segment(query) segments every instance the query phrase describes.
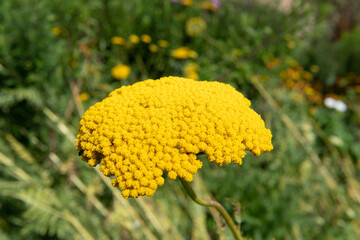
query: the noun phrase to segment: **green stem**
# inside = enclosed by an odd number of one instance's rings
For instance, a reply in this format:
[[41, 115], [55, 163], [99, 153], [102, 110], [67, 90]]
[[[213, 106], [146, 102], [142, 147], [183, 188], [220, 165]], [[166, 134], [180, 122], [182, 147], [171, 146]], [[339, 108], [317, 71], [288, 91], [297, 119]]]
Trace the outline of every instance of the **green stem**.
[[213, 207], [223, 216], [226, 222], [230, 228], [234, 236], [237, 240], [242, 240], [242, 237], [240, 232], [231, 218], [229, 214], [221, 204], [216, 201], [212, 200], [204, 200], [199, 198], [194, 191], [190, 184], [181, 178], [180, 178], [182, 185], [186, 191], [192, 199], [194, 201], [202, 206]]

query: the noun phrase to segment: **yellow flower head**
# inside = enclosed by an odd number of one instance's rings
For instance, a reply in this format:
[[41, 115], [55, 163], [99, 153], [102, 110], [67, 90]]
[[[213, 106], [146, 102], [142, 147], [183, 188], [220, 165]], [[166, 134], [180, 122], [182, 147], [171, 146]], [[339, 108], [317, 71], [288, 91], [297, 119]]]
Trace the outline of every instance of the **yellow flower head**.
[[137, 35], [133, 34], [129, 36], [129, 38], [130, 42], [134, 44], [138, 44], [140, 40], [140, 39]]
[[184, 47], [180, 47], [172, 51], [172, 57], [178, 59], [184, 59], [193, 58], [197, 58], [198, 54], [194, 51], [188, 48], [188, 47], [182, 46]]
[[115, 45], [121, 45], [125, 44], [125, 39], [117, 36], [115, 36], [111, 38], [111, 43]]
[[141, 41], [145, 43], [150, 43], [152, 40], [151, 36], [147, 35], [148, 34], [144, 34], [142, 35], [141, 36]]
[[202, 34], [206, 28], [206, 24], [204, 20], [202, 18], [198, 17], [193, 17], [195, 18], [190, 18], [186, 23], [185, 30], [188, 36], [193, 37], [198, 36]]
[[111, 73], [113, 77], [114, 78], [118, 80], [125, 79], [128, 77], [131, 71], [131, 68], [128, 66], [123, 64], [119, 64], [111, 69]]
[[190, 182], [197, 171], [202, 166], [202, 162], [197, 159], [196, 154], [203, 152], [207, 154], [209, 162], [216, 162], [219, 166], [233, 162], [238, 165], [242, 164], [242, 158], [246, 155], [245, 150], [249, 150], [256, 156], [273, 149], [271, 141], [272, 136], [270, 130], [266, 129], [263, 121], [260, 116], [250, 108], [250, 101], [228, 84], [216, 82], [198, 81], [177, 77], [165, 77], [158, 80], [148, 80], [136, 83], [131, 86], [124, 86], [111, 92], [107, 98], [88, 109], [81, 119], [78, 129], [79, 133], [76, 139], [76, 149], [85, 161], [91, 166], [101, 163], [100, 170], [105, 176], [116, 176], [111, 185], [121, 188], [123, 197], [152, 196], [155, 190], [164, 183], [163, 171], [168, 171], [167, 177], [174, 180], [178, 177]]

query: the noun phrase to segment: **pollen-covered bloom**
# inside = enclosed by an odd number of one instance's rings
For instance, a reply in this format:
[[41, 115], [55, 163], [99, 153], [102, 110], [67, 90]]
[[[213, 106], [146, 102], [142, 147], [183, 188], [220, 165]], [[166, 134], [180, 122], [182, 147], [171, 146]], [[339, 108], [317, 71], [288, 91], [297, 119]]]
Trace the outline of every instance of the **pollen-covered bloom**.
[[193, 176], [202, 165], [201, 161], [197, 159], [196, 154], [203, 152], [207, 154], [209, 162], [214, 162], [219, 166], [233, 162], [237, 165], [241, 165], [246, 149], [256, 156], [273, 149], [271, 141], [272, 136], [270, 130], [265, 128], [264, 122], [258, 114], [250, 108], [250, 101], [228, 84], [216, 82], [199, 81], [176, 77], [165, 77], [158, 80], [148, 80], [136, 83], [130, 86], [124, 86], [111, 92], [107, 98], [88, 109], [81, 119], [78, 129], [79, 133], [76, 140], [76, 148], [83, 160], [91, 166], [101, 165], [99, 169], [105, 176], [113, 176], [112, 185], [120, 188], [124, 197], [152, 196], [155, 190], [164, 183], [163, 172], [167, 170], [167, 177], [171, 179], [181, 178], [188, 182], [192, 181]]

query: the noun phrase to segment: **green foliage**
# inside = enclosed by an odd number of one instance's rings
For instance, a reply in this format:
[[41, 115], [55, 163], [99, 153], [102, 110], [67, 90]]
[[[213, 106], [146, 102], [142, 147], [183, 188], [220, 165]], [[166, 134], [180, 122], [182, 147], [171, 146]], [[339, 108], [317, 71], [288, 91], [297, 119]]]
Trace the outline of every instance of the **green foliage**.
[[[102, 176], [97, 169], [92, 169], [80, 160], [74, 146], [77, 125], [83, 112], [114, 89], [150, 78], [172, 75], [186, 76], [184, 69], [188, 63], [197, 63], [199, 80], [219, 81], [231, 84], [252, 101], [252, 106], [263, 118], [273, 134], [274, 150], [259, 157], [246, 156], [241, 167], [230, 164], [220, 168], [201, 157], [204, 165], [196, 175], [192, 184], [197, 193], [204, 198], [214, 198], [221, 202], [239, 224], [244, 235], [249, 239], [359, 239], [360, 193], [359, 108], [360, 78], [360, 29], [358, 17], [354, 17], [354, 26], [350, 29], [340, 29], [341, 34], [337, 36], [338, 25], [332, 16], [339, 16], [348, 6], [338, 5], [338, 1], [288, 1], [294, 5], [290, 8], [261, 1], [221, 1], [221, 6], [215, 11], [202, 9], [200, 1], [193, 1], [192, 7], [166, 0], [146, 2], [140, 0], [126, 1], [107, 0], [77, 1], [1, 0], [0, 5], [0, 161], [0, 239], [70, 239], [114, 239], [227, 239], [231, 236], [223, 221], [214, 211], [196, 205], [188, 198], [178, 182], [167, 180], [153, 197], [124, 200], [119, 190], [112, 187], [109, 179]], [[186, 34], [186, 21], [193, 17], [200, 17], [206, 22], [207, 28], [201, 35], [193, 37]], [[197, 58], [180, 60], [172, 57], [172, 50], [185, 45], [198, 54]], [[125, 64], [131, 67], [129, 78], [117, 80], [111, 76], [111, 69], [118, 64]], [[326, 97], [338, 98], [348, 105], [346, 112], [340, 112], [322, 105]], [[152, 38], [151, 43], [140, 42], [135, 44], [128, 41], [131, 34], [141, 35], [146, 34]], [[112, 44], [113, 36], [124, 38], [125, 44]], [[170, 46], [160, 46], [158, 40], [166, 40]], [[156, 44], [156, 51], [151, 51], [150, 44]], [[354, 2], [354, 9], [360, 7]]]

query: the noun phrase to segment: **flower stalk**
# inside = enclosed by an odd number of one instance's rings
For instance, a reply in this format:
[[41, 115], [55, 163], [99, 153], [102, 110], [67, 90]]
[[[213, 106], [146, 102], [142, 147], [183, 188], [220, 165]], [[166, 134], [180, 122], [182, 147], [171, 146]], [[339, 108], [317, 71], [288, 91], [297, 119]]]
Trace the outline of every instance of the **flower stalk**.
[[241, 240], [243, 239], [239, 230], [233, 221], [229, 214], [225, 209], [219, 202], [212, 200], [204, 200], [199, 198], [194, 191], [190, 184], [181, 178], [180, 178], [182, 185], [192, 200], [200, 205], [208, 207], [214, 207], [223, 217], [230, 228], [236, 240]]

